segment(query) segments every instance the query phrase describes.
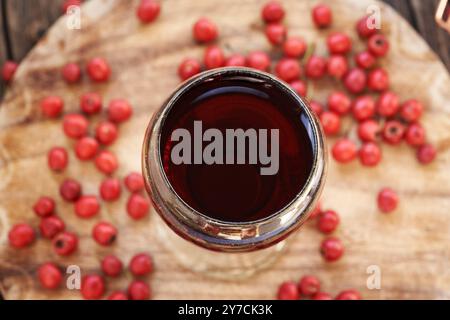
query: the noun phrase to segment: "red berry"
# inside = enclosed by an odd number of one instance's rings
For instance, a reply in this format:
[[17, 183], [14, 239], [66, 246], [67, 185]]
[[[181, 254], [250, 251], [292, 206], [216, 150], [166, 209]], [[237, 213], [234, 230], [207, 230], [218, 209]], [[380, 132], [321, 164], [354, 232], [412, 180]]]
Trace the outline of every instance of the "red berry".
[[130, 284], [128, 288], [128, 294], [131, 300], [145, 300], [149, 299], [151, 295], [151, 291], [149, 285], [143, 281], [135, 280], [130, 283]]
[[62, 273], [56, 265], [52, 263], [48, 262], [43, 264], [39, 267], [37, 272], [39, 281], [42, 287], [46, 289], [54, 289], [58, 287], [59, 287], [62, 282], [63, 278]]
[[316, 294], [320, 291], [320, 282], [318, 278], [314, 276], [310, 275], [306, 275], [301, 278], [298, 285], [298, 289], [301, 295], [309, 297], [310, 296], [312, 296]]
[[10, 82], [14, 75], [18, 66], [19, 65], [15, 62], [10, 60], [7, 60], [4, 64], [2, 68], [2, 77], [5, 82]]
[[372, 142], [365, 142], [361, 147], [359, 151], [359, 157], [362, 164], [362, 165], [367, 166], [375, 166], [380, 162], [382, 157], [382, 153], [380, 148], [376, 143]]
[[387, 143], [395, 145], [401, 142], [404, 136], [405, 132], [405, 127], [401, 122], [394, 120], [390, 120], [385, 122], [385, 124], [383, 128], [383, 138]]
[[358, 20], [358, 21], [356, 25], [356, 29], [359, 36], [363, 38], [368, 38], [372, 35], [376, 33], [377, 33], [377, 29], [369, 25], [369, 20], [368, 22], [369, 17], [367, 16], [365, 16]]
[[276, 75], [281, 79], [287, 82], [289, 82], [299, 78], [301, 74], [301, 68], [299, 63], [297, 60], [290, 58], [284, 58], [279, 61], [276, 65], [275, 70]]
[[217, 37], [218, 35], [218, 31], [216, 25], [210, 20], [206, 18], [201, 18], [194, 24], [193, 29], [193, 36], [196, 41], [203, 43], [214, 41]]
[[132, 194], [129, 198], [127, 204], [127, 212], [130, 217], [136, 220], [140, 219], [144, 217], [148, 214], [150, 207], [150, 203], [148, 199], [143, 196], [139, 194]]
[[72, 179], [68, 179], [64, 180], [60, 187], [60, 194], [61, 196], [65, 201], [74, 202], [80, 198], [81, 194], [81, 185], [76, 181]]
[[196, 59], [190, 58], [186, 58], [186, 59], [182, 61], [178, 68], [178, 74], [181, 80], [185, 80], [201, 72], [201, 67], [200, 62]]
[[60, 115], [64, 107], [64, 103], [62, 99], [58, 96], [48, 96], [42, 100], [40, 106], [41, 106], [41, 110], [44, 115], [50, 118], [54, 118]]
[[332, 300], [332, 298], [330, 294], [323, 292], [319, 292], [317, 293], [310, 298], [313, 300]]
[[327, 27], [331, 24], [333, 19], [332, 14], [332, 12], [329, 6], [324, 4], [319, 4], [314, 7], [312, 11], [312, 18], [315, 25], [319, 28], [323, 28]]
[[44, 196], [39, 198], [33, 206], [33, 209], [36, 214], [40, 217], [46, 217], [52, 215], [54, 212], [55, 207], [55, 203], [53, 199], [49, 197]]
[[119, 179], [115, 178], [105, 178], [107, 179], [103, 180], [100, 186], [100, 194], [103, 200], [108, 201], [112, 201], [116, 200], [120, 197], [121, 193], [121, 187]]
[[81, 287], [80, 291], [84, 299], [91, 300], [100, 299], [103, 295], [105, 291], [105, 283], [103, 277], [102, 277], [98, 275], [87, 275], [82, 278]]
[[63, 79], [69, 84], [76, 83], [80, 81], [81, 77], [81, 71], [80, 66], [74, 63], [68, 63], [62, 68], [61, 72]]
[[337, 134], [340, 130], [340, 118], [336, 113], [328, 111], [325, 111], [321, 113], [320, 117], [320, 121], [325, 134], [328, 135], [333, 135]]
[[127, 188], [130, 192], [138, 192], [144, 189], [144, 179], [142, 175], [140, 173], [136, 172], [131, 172], [125, 177], [124, 181]]
[[359, 292], [353, 289], [349, 289], [341, 292], [337, 295], [335, 299], [338, 300], [361, 300], [361, 296]]
[[412, 146], [420, 146], [424, 144], [425, 142], [426, 135], [425, 130], [420, 124], [416, 123], [411, 123], [408, 127], [405, 134], [405, 139], [408, 144]]
[[61, 10], [63, 14], [66, 14], [70, 6], [80, 6], [81, 4], [81, 0], [64, 0], [63, 4], [62, 2]]
[[133, 275], [137, 276], [141, 276], [146, 275], [152, 272], [153, 270], [153, 264], [152, 259], [150, 255], [143, 253], [139, 253], [141, 254], [136, 254], [131, 260], [129, 265], [129, 269]]
[[96, 128], [96, 138], [101, 144], [108, 145], [112, 144], [116, 139], [118, 135], [118, 131], [117, 127], [114, 123], [107, 121], [101, 121], [103, 122], [99, 122]]
[[333, 145], [332, 150], [332, 155], [334, 159], [338, 162], [343, 163], [347, 163], [351, 161], [356, 158], [357, 152], [357, 148], [354, 142], [349, 139], [345, 138], [341, 138]]
[[384, 188], [379, 191], [377, 199], [377, 203], [380, 210], [385, 213], [388, 213], [396, 209], [396, 208], [398, 204], [398, 197], [395, 191], [390, 188]]
[[139, 19], [142, 23], [149, 23], [155, 20], [158, 16], [161, 8], [159, 3], [157, 1], [153, 0], [141, 0], [136, 12], [136, 14]]
[[359, 97], [355, 99], [353, 103], [352, 108], [353, 117], [358, 121], [363, 121], [371, 118], [374, 116], [376, 107], [375, 106], [375, 102], [371, 96], [365, 95]]
[[375, 58], [370, 52], [366, 51], [362, 51], [354, 56], [355, 63], [361, 68], [365, 69], [369, 69], [373, 67], [375, 64], [376, 60]]
[[216, 68], [223, 67], [225, 63], [225, 58], [222, 49], [217, 46], [213, 45], [206, 48], [204, 55], [204, 63], [207, 69], [212, 69]]
[[320, 103], [316, 101], [312, 100], [311, 102], [310, 100], [309, 106], [310, 110], [317, 116], [320, 116], [324, 109], [323, 105]]
[[327, 66], [327, 71], [329, 75], [339, 79], [341, 78], [347, 73], [348, 69], [348, 65], [347, 61], [345, 57], [341, 55], [333, 55], [328, 59]]
[[386, 55], [389, 49], [389, 43], [385, 36], [381, 34], [374, 34], [369, 38], [367, 46], [369, 52], [373, 54], [373, 55], [377, 57], [381, 57]]
[[339, 91], [333, 91], [328, 97], [328, 109], [340, 115], [342, 115], [346, 114], [350, 111], [351, 105], [351, 101], [349, 97], [344, 93]]
[[92, 232], [92, 236], [97, 243], [101, 245], [106, 246], [110, 245], [116, 240], [117, 236], [117, 229], [111, 224], [107, 222], [99, 222], [93, 227]]
[[307, 45], [304, 39], [300, 37], [289, 37], [284, 43], [283, 45], [283, 49], [284, 55], [290, 58], [299, 58], [303, 56], [306, 51]]
[[337, 227], [339, 224], [340, 220], [338, 215], [335, 211], [331, 210], [326, 210], [328, 211], [324, 211], [319, 215], [318, 222], [317, 226], [319, 230], [320, 231], [326, 234], [332, 233]]
[[384, 69], [380, 68], [378, 68], [373, 70], [369, 73], [368, 78], [367, 84], [370, 89], [376, 91], [385, 91], [389, 89], [389, 77], [387, 73]]
[[35, 232], [33, 228], [29, 225], [25, 223], [21, 223], [14, 225], [9, 232], [8, 235], [9, 242], [12, 247], [17, 248], [23, 248], [29, 246], [35, 239]]
[[41, 235], [45, 238], [51, 239], [59, 233], [65, 230], [65, 222], [64, 224], [63, 220], [56, 216], [50, 216], [43, 218], [40, 222], [39, 227]]
[[334, 32], [327, 37], [327, 43], [328, 49], [331, 54], [345, 54], [349, 52], [351, 50], [352, 46], [351, 40], [347, 34], [340, 32]]
[[240, 54], [234, 54], [232, 55], [226, 59], [225, 66], [246, 67], [247, 65], [246, 57]]
[[115, 100], [111, 100], [108, 106], [108, 119], [113, 122], [118, 123], [128, 120], [131, 116], [133, 111], [131, 105], [126, 100], [122, 99], [113, 99]]
[[108, 62], [105, 59], [97, 57], [90, 60], [87, 65], [87, 72], [91, 80], [95, 81], [96, 82], [104, 82], [108, 80], [110, 76], [111, 72]]
[[284, 9], [280, 3], [276, 1], [270, 1], [264, 5], [261, 12], [262, 18], [266, 23], [280, 22], [283, 18], [285, 14], [285, 10]]
[[115, 155], [109, 151], [105, 150], [104, 150], [99, 153], [98, 154], [95, 159], [95, 164], [99, 171], [100, 171], [106, 174], [110, 174], [114, 172], [118, 167], [118, 161]]
[[401, 106], [400, 115], [405, 121], [412, 122], [417, 121], [421, 116], [423, 112], [423, 105], [418, 101], [414, 99], [412, 99], [405, 101]]
[[340, 259], [344, 252], [344, 247], [340, 239], [334, 237], [330, 237], [322, 241], [321, 245], [321, 249], [320, 249], [322, 257], [327, 261], [332, 262], [337, 260]]
[[107, 275], [112, 277], [116, 277], [122, 272], [123, 266], [123, 265], [120, 259], [113, 255], [108, 255], [102, 259], [101, 264], [102, 271]]
[[78, 139], [86, 135], [88, 130], [88, 121], [83, 115], [77, 114], [68, 114], [64, 116], [63, 123], [63, 128], [64, 132], [67, 136], [71, 138]]
[[283, 24], [279, 23], [271, 23], [266, 26], [265, 33], [267, 38], [271, 44], [276, 45], [281, 45], [286, 40], [287, 32], [286, 28]]
[[82, 95], [80, 99], [80, 107], [82, 111], [88, 114], [95, 114], [101, 111], [102, 107], [102, 97], [97, 93], [93, 92], [89, 92]]
[[95, 139], [91, 137], [84, 137], [76, 141], [75, 148], [75, 153], [78, 159], [83, 160], [89, 160], [95, 157], [99, 148], [99, 144], [96, 139]]
[[121, 291], [114, 291], [109, 295], [107, 299], [110, 300], [128, 300], [128, 296], [125, 293]]
[[427, 164], [431, 162], [435, 159], [437, 153], [436, 149], [433, 145], [429, 144], [425, 144], [421, 146], [417, 149], [417, 151], [416, 156], [419, 162], [423, 164]]
[[262, 51], [252, 51], [247, 57], [247, 59], [248, 67], [263, 71], [267, 71], [270, 66], [271, 62], [269, 57], [268, 54]]
[[67, 256], [71, 254], [77, 249], [78, 243], [78, 239], [76, 235], [70, 232], [64, 231], [58, 234], [53, 238], [52, 243], [53, 248], [56, 254], [63, 256]]
[[379, 123], [375, 121], [370, 119], [368, 120], [362, 121], [358, 126], [357, 133], [358, 131], [358, 137], [364, 142], [374, 142], [377, 140], [380, 133], [380, 128]]
[[384, 117], [391, 117], [396, 114], [399, 108], [399, 101], [398, 96], [394, 93], [389, 91], [385, 91], [379, 98], [377, 102], [377, 110], [378, 114]]
[[65, 169], [68, 163], [68, 155], [66, 149], [62, 147], [53, 147], [48, 153], [47, 159], [49, 168], [54, 171], [61, 171]]
[[310, 57], [306, 63], [305, 68], [305, 72], [306, 76], [312, 79], [317, 79], [321, 78], [325, 75], [327, 68], [327, 63], [325, 59], [325, 58], [314, 55]]
[[293, 282], [289, 281], [282, 283], [279, 287], [277, 297], [278, 300], [296, 300], [300, 299], [300, 297], [297, 285]]
[[302, 97], [305, 97], [307, 92], [307, 87], [305, 83], [301, 80], [295, 80], [291, 82], [290, 81], [290, 85], [295, 92]]
[[95, 215], [99, 212], [100, 208], [100, 204], [96, 196], [87, 195], [83, 195], [85, 196], [82, 196], [76, 201], [75, 206], [75, 213], [81, 218], [89, 218]]
[[365, 89], [367, 81], [367, 77], [363, 69], [357, 68], [352, 68], [344, 77], [344, 84], [348, 91], [349, 91], [354, 94], [360, 93], [361, 92]]

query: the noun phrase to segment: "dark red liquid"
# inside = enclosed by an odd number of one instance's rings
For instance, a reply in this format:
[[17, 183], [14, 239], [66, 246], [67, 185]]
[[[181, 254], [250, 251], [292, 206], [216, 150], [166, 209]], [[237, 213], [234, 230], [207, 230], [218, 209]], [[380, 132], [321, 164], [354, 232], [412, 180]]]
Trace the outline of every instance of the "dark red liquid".
[[[268, 217], [289, 204], [304, 186], [311, 172], [313, 160], [313, 146], [311, 135], [311, 126], [307, 116], [293, 96], [277, 84], [244, 76], [226, 76], [220, 75], [210, 81], [205, 81], [182, 94], [172, 107], [164, 121], [161, 136], [161, 151], [164, 170], [170, 183], [177, 194], [190, 206], [206, 216], [228, 222], [248, 222]], [[202, 120], [203, 132], [209, 128], [217, 128], [224, 134], [226, 129], [279, 129], [279, 169], [276, 175], [260, 175], [261, 164], [190, 164], [175, 165], [171, 160], [171, 152], [173, 145], [177, 143], [170, 140], [172, 132], [178, 128], [186, 128], [193, 135], [193, 125], [195, 120]], [[203, 142], [205, 146], [210, 142]]]

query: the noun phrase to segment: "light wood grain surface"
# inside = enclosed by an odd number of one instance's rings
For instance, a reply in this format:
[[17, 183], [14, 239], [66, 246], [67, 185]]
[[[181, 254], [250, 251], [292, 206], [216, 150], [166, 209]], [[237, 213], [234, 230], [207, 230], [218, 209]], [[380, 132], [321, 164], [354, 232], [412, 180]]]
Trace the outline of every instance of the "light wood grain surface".
[[[437, 145], [440, 154], [434, 163], [425, 167], [417, 164], [412, 150], [404, 146], [393, 148], [383, 145], [384, 161], [377, 168], [363, 169], [357, 162], [343, 167], [331, 161], [323, 199], [324, 207], [336, 209], [341, 215], [342, 223], [336, 235], [341, 237], [346, 247], [345, 257], [337, 263], [327, 264], [322, 261], [318, 249], [322, 236], [316, 232], [313, 224], [308, 224], [297, 233], [286, 253], [271, 269], [246, 280], [234, 281], [221, 281], [205, 278], [180, 267], [159, 242], [152, 228], [155, 216], [140, 222], [131, 221], [125, 211], [126, 195], [115, 204], [102, 204], [101, 217], [86, 221], [75, 217], [72, 207], [58, 198], [58, 184], [67, 176], [81, 179], [86, 193], [96, 193], [102, 177], [91, 163], [81, 164], [70, 154], [71, 163], [64, 174], [52, 174], [46, 167], [46, 152], [54, 145], [72, 146], [73, 142], [65, 138], [61, 129], [61, 120], [46, 120], [39, 114], [39, 101], [48, 94], [56, 94], [64, 97], [67, 112], [78, 110], [78, 96], [91, 89], [100, 92], [106, 101], [120, 97], [126, 98], [133, 104], [135, 113], [132, 119], [120, 127], [120, 139], [110, 148], [118, 155], [121, 164], [118, 177], [140, 168], [140, 151], [144, 131], [152, 113], [178, 84], [176, 67], [185, 56], [201, 57], [203, 48], [194, 44], [190, 33], [192, 24], [198, 17], [206, 15], [216, 21], [220, 29], [220, 44], [228, 52], [247, 52], [255, 49], [270, 50], [262, 31], [259, 13], [260, 0], [199, 1], [166, 0], [158, 22], [144, 27], [135, 18], [136, 1], [93, 0], [83, 7], [81, 31], [66, 29], [64, 18], [57, 21], [42, 40], [37, 44], [20, 65], [14, 82], [7, 92], [0, 110], [0, 288], [6, 299], [79, 298], [79, 292], [63, 289], [53, 292], [40, 289], [35, 278], [35, 271], [40, 263], [51, 260], [63, 266], [76, 263], [85, 272], [99, 272], [99, 258], [112, 251], [127, 261], [136, 252], [149, 251], [154, 255], [156, 271], [149, 279], [156, 299], [182, 298], [245, 299], [269, 299], [274, 297], [278, 283], [287, 280], [295, 280], [307, 273], [317, 274], [323, 280], [323, 289], [334, 294], [343, 289], [352, 287], [360, 290], [365, 298], [375, 299], [384, 298], [450, 298], [450, 77], [443, 64], [409, 25], [388, 6], [372, 1], [333, 1], [332, 6], [335, 13], [334, 28], [353, 30], [354, 21], [363, 14], [369, 4], [375, 3], [382, 8], [383, 27], [391, 42], [391, 54], [382, 62], [391, 74], [392, 87], [403, 99], [417, 97], [427, 106], [423, 121], [430, 140]], [[39, 239], [32, 247], [18, 251], [8, 248], [7, 233], [13, 223], [26, 221], [37, 227], [38, 221], [31, 209], [33, 202], [42, 194], [54, 196], [57, 200], [57, 210], [69, 227], [80, 235], [80, 251], [69, 258], [60, 258], [53, 253], [48, 241]], [[68, 86], [60, 80], [60, 66], [69, 61], [84, 62], [94, 56], [105, 56], [113, 67], [112, 80], [106, 84], [94, 85], [85, 78], [81, 85]], [[302, 35], [310, 42], [317, 42], [317, 52], [325, 52], [324, 38], [329, 31], [315, 31], [308, 15], [315, 1], [285, 0], [288, 13], [286, 21], [292, 34]], [[101, 218], [113, 221], [120, 230], [118, 241], [112, 248], [100, 248], [90, 237], [91, 226]], [[381, 215], [376, 208], [375, 195], [382, 186], [390, 186], [398, 190], [401, 200], [398, 210], [390, 215]], [[367, 268], [372, 265], [380, 266], [382, 274], [382, 290], [366, 289]], [[315, 99], [324, 100], [332, 82], [321, 81], [312, 88]], [[109, 290], [125, 288], [130, 279], [127, 275], [110, 283]], [[349, 124], [346, 129], [354, 136], [355, 128]]]

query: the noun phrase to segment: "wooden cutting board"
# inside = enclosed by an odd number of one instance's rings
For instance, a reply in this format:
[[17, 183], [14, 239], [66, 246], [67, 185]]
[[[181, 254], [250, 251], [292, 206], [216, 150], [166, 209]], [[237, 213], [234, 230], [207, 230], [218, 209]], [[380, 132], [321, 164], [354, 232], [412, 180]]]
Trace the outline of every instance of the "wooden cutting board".
[[[140, 222], [132, 222], [125, 213], [126, 193], [118, 203], [102, 205], [101, 217], [86, 221], [76, 218], [70, 205], [63, 203], [58, 196], [58, 184], [66, 177], [76, 177], [83, 181], [85, 192], [96, 194], [102, 177], [91, 163], [80, 164], [70, 152], [70, 165], [64, 174], [53, 174], [46, 167], [46, 153], [52, 146], [63, 145], [71, 148], [74, 144], [62, 135], [61, 120], [46, 120], [39, 114], [39, 101], [48, 94], [64, 96], [66, 112], [78, 110], [79, 95], [91, 89], [100, 92], [106, 101], [116, 98], [127, 98], [134, 107], [134, 117], [120, 127], [120, 138], [110, 149], [118, 155], [121, 165], [118, 176], [140, 168], [140, 153], [143, 134], [152, 113], [174, 89], [178, 83], [176, 72], [179, 62], [186, 56], [201, 57], [203, 48], [193, 43], [190, 27], [199, 16], [207, 16], [216, 21], [220, 29], [220, 44], [228, 53], [237, 52], [245, 53], [255, 49], [269, 50], [269, 46], [261, 31], [260, 8], [263, 1], [254, 0], [202, 1], [164, 0], [161, 15], [156, 23], [143, 27], [135, 17], [136, 1], [93, 0], [82, 6], [82, 30], [68, 30], [65, 18], [60, 18], [23, 61], [0, 109], [0, 289], [6, 299], [79, 298], [79, 292], [65, 289], [53, 292], [40, 289], [34, 274], [40, 263], [51, 260], [63, 266], [78, 264], [84, 273], [99, 271], [99, 258], [108, 253], [115, 253], [127, 261], [135, 252], [148, 251], [154, 255], [156, 270], [150, 279], [155, 299], [183, 298], [244, 299], [269, 299], [274, 297], [279, 283], [286, 280], [296, 280], [304, 274], [316, 274], [323, 282], [323, 289], [333, 294], [345, 288], [356, 288], [362, 291], [364, 297], [372, 299], [387, 298], [450, 298], [450, 78], [443, 64], [408, 24], [388, 6], [374, 1], [335, 1], [331, 2], [335, 20], [333, 29], [348, 30], [354, 38], [353, 23], [364, 14], [368, 4], [376, 4], [381, 10], [383, 27], [391, 42], [391, 53], [382, 63], [390, 71], [392, 87], [403, 99], [416, 97], [427, 106], [423, 121], [430, 140], [437, 145], [439, 156], [430, 166], [419, 166], [412, 150], [405, 146], [395, 147], [383, 146], [384, 160], [377, 168], [365, 169], [357, 162], [344, 166], [330, 162], [328, 179], [323, 198], [324, 207], [338, 210], [343, 221], [336, 235], [342, 237], [347, 252], [341, 261], [331, 264], [323, 263], [318, 248], [322, 237], [311, 222], [298, 232], [285, 254], [272, 268], [249, 279], [237, 281], [219, 281], [203, 277], [179, 266], [172, 255], [165, 250], [152, 230], [155, 216]], [[57, 210], [71, 228], [80, 235], [80, 251], [69, 258], [60, 258], [53, 253], [47, 240], [39, 239], [32, 247], [18, 251], [8, 248], [7, 233], [12, 224], [26, 221], [37, 227], [38, 221], [30, 207], [40, 195], [51, 195], [57, 199]], [[60, 67], [69, 60], [84, 63], [93, 56], [106, 56], [113, 68], [112, 79], [106, 84], [92, 84], [86, 78], [80, 85], [68, 86], [60, 78]], [[284, 0], [288, 15], [286, 21], [291, 34], [300, 35], [316, 45], [319, 53], [325, 53], [324, 37], [332, 30], [318, 31], [311, 24], [310, 11], [316, 1]], [[112, 248], [100, 248], [90, 237], [91, 226], [101, 218], [113, 221], [120, 229], [119, 239]], [[375, 194], [382, 186], [390, 186], [399, 191], [401, 203], [397, 211], [390, 215], [380, 214], [376, 207]], [[367, 268], [374, 265], [381, 269], [381, 290], [366, 289]], [[322, 81], [310, 89], [315, 98], [323, 101], [332, 83]], [[130, 280], [129, 275], [110, 282], [110, 289], [124, 289]], [[345, 129], [355, 136], [355, 127], [350, 125]]]

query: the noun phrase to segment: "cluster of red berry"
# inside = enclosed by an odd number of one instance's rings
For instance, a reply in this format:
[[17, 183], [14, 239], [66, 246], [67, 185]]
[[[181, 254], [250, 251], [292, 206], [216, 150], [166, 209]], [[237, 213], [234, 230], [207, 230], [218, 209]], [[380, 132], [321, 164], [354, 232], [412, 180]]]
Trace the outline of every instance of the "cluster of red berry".
[[[292, 281], [288, 281], [281, 284], [278, 290], [277, 298], [280, 300], [297, 300], [301, 299], [322, 300], [333, 300], [332, 296], [328, 293], [321, 291], [321, 284], [318, 278], [314, 276], [310, 275], [306, 275], [301, 278], [298, 284]], [[348, 289], [340, 292], [335, 298], [335, 300], [360, 300], [362, 295], [356, 290], [352, 289]]]
[[[101, 113], [103, 106], [102, 96], [95, 92], [87, 92], [80, 97], [80, 112], [64, 114], [62, 123], [64, 135], [75, 140], [73, 147], [75, 156], [81, 161], [93, 160], [97, 169], [106, 176], [99, 186], [99, 196], [104, 201], [109, 202], [118, 200], [122, 192], [121, 182], [119, 178], [111, 176], [118, 169], [119, 163], [115, 154], [105, 148], [113, 143], [118, 138], [118, 125], [132, 117], [132, 106], [124, 99], [111, 100], [107, 107], [107, 119], [98, 122], [93, 135], [89, 135], [89, 116]], [[41, 238], [51, 239], [54, 252], [61, 256], [69, 256], [78, 249], [78, 237], [76, 233], [66, 230], [66, 225], [62, 218], [56, 215], [56, 206], [54, 198], [41, 196], [33, 206], [33, 210], [40, 219], [39, 227]], [[62, 199], [73, 204], [75, 214], [81, 219], [88, 219], [98, 215], [101, 205], [99, 197], [95, 195], [83, 194], [81, 183], [72, 178], [66, 178], [60, 185], [59, 193]], [[124, 184], [130, 192], [126, 208], [128, 215], [133, 219], [138, 220], [147, 216], [150, 209], [150, 201], [143, 195], [144, 181], [141, 173], [131, 172], [124, 179]], [[36, 234], [32, 226], [26, 223], [21, 223], [13, 226], [9, 233], [10, 245], [15, 248], [27, 247], [35, 241]], [[63, 277], [61, 270], [55, 263], [47, 262], [38, 268], [38, 278], [43, 288], [50, 289], [59, 288]], [[104, 277], [96, 274], [91, 274], [83, 277], [81, 285], [81, 295], [87, 299], [97, 299], [102, 297], [105, 291]], [[118, 230], [111, 222], [101, 221], [95, 224], [92, 230], [92, 237], [99, 245], [110, 246], [116, 241]], [[86, 73], [92, 82], [106, 82], [109, 78], [112, 70], [104, 58], [93, 58], [86, 64]], [[130, 284], [127, 294], [121, 291], [114, 292], [108, 297], [112, 299], [149, 299], [151, 289], [145, 281], [135, 280]], [[69, 154], [66, 148], [56, 145], [48, 153], [48, 167], [55, 172], [62, 172], [69, 164]], [[58, 118], [64, 113], [64, 100], [58, 96], [48, 96], [43, 99], [40, 105], [42, 114], [49, 119]], [[128, 268], [134, 276], [148, 275], [153, 269], [151, 257], [142, 253], [133, 257]], [[122, 273], [122, 263], [116, 256], [107, 256], [100, 262], [104, 275], [115, 277]], [[62, 78], [69, 84], [78, 83], [82, 76], [81, 67], [75, 63], [68, 63], [61, 70]]]

